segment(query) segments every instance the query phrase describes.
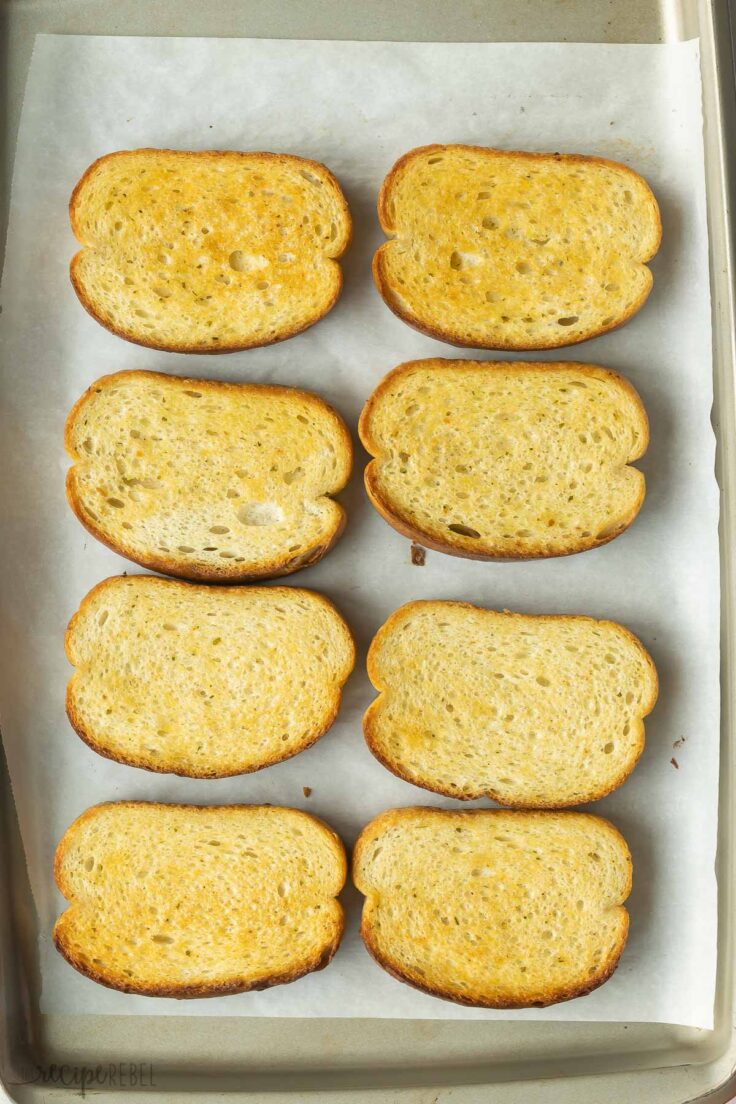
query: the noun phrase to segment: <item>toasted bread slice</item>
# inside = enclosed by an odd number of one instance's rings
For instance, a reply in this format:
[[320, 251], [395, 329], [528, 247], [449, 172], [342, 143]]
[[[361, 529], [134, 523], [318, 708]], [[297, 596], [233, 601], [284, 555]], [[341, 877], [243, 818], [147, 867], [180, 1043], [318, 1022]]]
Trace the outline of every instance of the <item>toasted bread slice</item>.
[[343, 277], [337, 260], [350, 242], [351, 222], [346, 201], [334, 176], [323, 165], [295, 156], [269, 153], [201, 152], [142, 149], [108, 154], [90, 165], [75, 188], [69, 205], [72, 229], [83, 247], [71, 261], [71, 280], [81, 303], [96, 320], [119, 336], [141, 345], [179, 352], [217, 353], [265, 345], [290, 337], [313, 325], [332, 308], [340, 292]]
[[185, 379], [152, 372], [129, 371], [101, 378], [81, 397], [67, 418], [65, 444], [74, 464], [67, 476], [67, 495], [73, 511], [91, 533], [120, 554], [150, 569], [201, 581], [243, 581], [289, 574], [320, 559], [333, 545], [344, 528], [344, 511], [330, 496], [345, 486], [352, 466], [352, 446], [347, 427], [333, 409], [314, 394], [281, 387]]
[[527, 350], [553, 348], [581, 342], [625, 323], [644, 303], [652, 287], [652, 275], [646, 264], [660, 247], [661, 223], [657, 202], [645, 180], [623, 164], [592, 157], [517, 152], [458, 145], [431, 145], [410, 151], [398, 161], [383, 182], [377, 212], [384, 232], [394, 238], [376, 251], [373, 268], [377, 288], [392, 311], [420, 331], [453, 344], [478, 348]]
[[387, 375], [370, 397], [360, 417], [360, 437], [373, 459], [364, 472], [367, 492], [374, 506], [397, 531], [429, 548], [475, 559], [520, 559], [565, 555], [596, 547], [618, 536], [635, 518], [645, 497], [644, 475], [629, 465], [647, 450], [649, 424], [638, 394], [625, 379], [603, 368], [583, 364], [495, 363], [433, 359], [408, 362]]
[[587, 994], [607, 980], [616, 968], [628, 934], [628, 914], [623, 905], [631, 889], [632, 864], [628, 848], [620, 833], [606, 820], [583, 813], [482, 810], [459, 812], [427, 808], [403, 808], [383, 812], [364, 829], [353, 852], [354, 885], [366, 896], [360, 930], [370, 955], [394, 977], [430, 994], [466, 1005], [495, 1008], [540, 1007]]
[[66, 709], [73, 728], [96, 751], [113, 760], [154, 771], [204, 778], [252, 772], [291, 757], [310, 746], [326, 732], [337, 717], [343, 685], [354, 666], [355, 650], [350, 631], [330, 601], [315, 592], [287, 587], [210, 587], [145, 576], [107, 578], [88, 594], [70, 623], [66, 636], [67, 659], [77, 668], [67, 688]]
[[108, 987], [141, 995], [185, 998], [216, 996], [261, 989], [291, 981], [327, 965], [337, 950], [343, 930], [343, 912], [337, 898], [346, 878], [346, 858], [340, 839], [326, 824], [301, 811], [273, 806], [194, 806], [125, 801], [99, 805], [86, 811], [67, 830], [57, 848], [54, 867], [57, 886], [70, 903], [53, 928], [55, 945], [68, 962], [84, 975]]
[[578, 616], [532, 616], [482, 609], [460, 601], [417, 601], [396, 610], [375, 637], [368, 652], [368, 675], [380, 694], [364, 716], [364, 734], [371, 752], [392, 772], [417, 786], [455, 798], [470, 799], [488, 796], [502, 804], [527, 808], [557, 808], [597, 800], [620, 785], [632, 771], [644, 747], [644, 718], [655, 705], [658, 686], [655, 665], [637, 638], [617, 623]]

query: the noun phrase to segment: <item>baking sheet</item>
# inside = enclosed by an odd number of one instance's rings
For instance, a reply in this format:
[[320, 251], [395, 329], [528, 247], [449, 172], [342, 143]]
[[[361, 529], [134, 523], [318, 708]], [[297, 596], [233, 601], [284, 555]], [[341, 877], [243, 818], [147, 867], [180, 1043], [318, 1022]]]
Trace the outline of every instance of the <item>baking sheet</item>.
[[[0, 713], [41, 929], [43, 1011], [69, 1012], [637, 1020], [711, 1027], [715, 975], [716, 909], [714, 866], [717, 805], [719, 613], [717, 511], [711, 408], [710, 312], [697, 42], [659, 46], [424, 44], [42, 37], [36, 41], [19, 136], [3, 294], [3, 571], [0, 575], [0, 625], [6, 652], [0, 671]], [[473, 357], [415, 333], [390, 315], [371, 286], [369, 260], [380, 240], [374, 201], [382, 177], [399, 154], [423, 142], [456, 140], [521, 148], [590, 152], [623, 159], [648, 177], [663, 207], [664, 243], [654, 263], [655, 288], [647, 308], [621, 331], [545, 358], [593, 360], [624, 372], [640, 390], [652, 422], [652, 445], [643, 463], [649, 490], [642, 514], [630, 531], [604, 548], [568, 559], [524, 564], [481, 564], [429, 553], [423, 569], [410, 565], [408, 545], [373, 513], [361, 490], [359, 451], [354, 479], [343, 497], [350, 521], [341, 543], [321, 564], [290, 579], [332, 596], [355, 629], [361, 651], [339, 721], [318, 745], [289, 762], [241, 779], [199, 781], [153, 776], [102, 760], [75, 737], [64, 716], [63, 627], [83, 595], [98, 579], [132, 567], [86, 535], [64, 504], [63, 418], [78, 394], [100, 373], [134, 367], [237, 380], [270, 381], [314, 388], [341, 410], [353, 428], [363, 402], [385, 371], [403, 359], [432, 355]], [[416, 803], [453, 805], [393, 778], [374, 761], [363, 744], [359, 717], [373, 695], [363, 671], [364, 651], [374, 631], [401, 602], [420, 597], [458, 598], [530, 612], [579, 612], [618, 619], [637, 632], [655, 657], [662, 683], [660, 702], [647, 724], [647, 750], [631, 780], [593, 809], [614, 819], [631, 844], [635, 866], [631, 938], [616, 976], [593, 995], [549, 1009], [499, 1013], [464, 1009], [411, 991], [372, 965], [358, 939], [359, 895], [347, 889], [347, 934], [329, 970], [266, 993], [183, 1003], [126, 996], [105, 990], [74, 973], [52, 950], [48, 933], [62, 904], [49, 876], [55, 842], [75, 815], [97, 800], [143, 797], [194, 802], [269, 801], [306, 808], [327, 818], [350, 844], [369, 817], [387, 806]], [[313, 330], [281, 345], [217, 359], [141, 350], [112, 337], [84, 314], [68, 284], [66, 265], [75, 245], [64, 214], [70, 189], [88, 163], [104, 151], [141, 145], [285, 150], [324, 160], [343, 182], [355, 220], [355, 239], [345, 261], [346, 289], [336, 309]]]

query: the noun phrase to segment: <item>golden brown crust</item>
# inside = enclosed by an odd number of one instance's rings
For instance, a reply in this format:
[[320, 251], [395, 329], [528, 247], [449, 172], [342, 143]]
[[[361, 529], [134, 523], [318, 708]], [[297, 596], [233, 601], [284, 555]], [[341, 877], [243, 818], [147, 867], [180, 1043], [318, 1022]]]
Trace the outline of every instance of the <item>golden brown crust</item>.
[[385, 768], [404, 781], [433, 793], [463, 801], [487, 797], [506, 808], [527, 811], [535, 809], [563, 809], [601, 799], [619, 787], [630, 776], [643, 752], [645, 744], [645, 731], [643, 720], [655, 707], [659, 691], [658, 673], [651, 657], [641, 641], [625, 626], [607, 619], [600, 620], [584, 615], [526, 615], [513, 611], [503, 610], [504, 615], [525, 620], [530, 616], [534, 616], [535, 620], [549, 622], [587, 622], [613, 628], [623, 633], [639, 652], [652, 677], [652, 693], [642, 708], [642, 713], [638, 723], [638, 744], [632, 759], [612, 782], [582, 799], [578, 797], [564, 803], [539, 800], [533, 805], [513, 801], [492, 789], [467, 789], [461, 793], [424, 781], [419, 781], [405, 772], [397, 761], [384, 754], [378, 745], [375, 734], [375, 718], [382, 706], [382, 698], [387, 688], [378, 675], [376, 655], [384, 637], [390, 633], [408, 611], [425, 606], [458, 607], [472, 611], [491, 612], [485, 607], [463, 601], [417, 600], [408, 603], [393, 612], [377, 632], [369, 647], [366, 663], [370, 682], [378, 692], [378, 697], [370, 704], [363, 717], [363, 731], [366, 744], [373, 755]]
[[[449, 818], [503, 815], [525, 818], [536, 814], [521, 810], [449, 810], [418, 806], [411, 806], [386, 811], [378, 816], [363, 829], [354, 847], [352, 863], [353, 880], [356, 887], [365, 897], [360, 933], [367, 950], [376, 963], [397, 980], [431, 996], [465, 1006], [504, 1009], [544, 1007], [586, 995], [597, 988], [610, 978], [618, 965], [627, 940], [629, 925], [628, 911], [621, 905], [624, 923], [619, 942], [606, 959], [601, 961], [595, 975], [579, 984], [547, 990], [537, 1001], [517, 1000], [487, 1000], [480, 994], [462, 995], [431, 986], [411, 976], [397, 963], [383, 954], [376, 941], [370, 913], [372, 909], [370, 890], [362, 887], [356, 875], [368, 834], [373, 832], [379, 823], [392, 823], [415, 814], [428, 812]], [[623, 846], [627, 862], [628, 879], [623, 901], [630, 895], [632, 883], [632, 864], [628, 846], [618, 829], [607, 818], [585, 813], [563, 811], [556, 815], [584, 817], [611, 832]]]
[[[96, 970], [83, 960], [65, 943], [61, 929], [61, 923], [69, 908], [57, 919], [53, 932], [53, 940], [57, 949], [69, 964], [80, 973], [105, 987], [136, 995], [184, 999], [222, 996], [251, 991], [258, 991], [297, 980], [306, 974], [324, 969], [333, 958], [340, 944], [344, 930], [344, 910], [336, 896], [334, 900], [339, 912], [334, 931], [329, 941], [319, 953], [306, 959], [292, 970], [263, 976], [255, 981], [244, 982], [237, 979], [227, 983], [161, 986], [143, 986], [132, 983], [129, 978], [113, 970], [106, 974], [101, 970]], [[74, 903], [64, 879], [62, 868], [74, 829], [82, 822], [108, 806], [138, 807], [143, 806], [175, 808], [209, 813], [236, 808], [263, 808], [271, 806], [253, 805], [202, 806], [150, 801], [125, 801], [103, 802], [86, 810], [69, 826], [57, 847], [53, 867], [55, 884], [73, 909]], [[335, 846], [335, 852], [341, 866], [341, 887], [347, 878], [347, 859], [343, 843], [337, 833], [319, 817], [301, 810], [288, 809], [310, 819], [323, 830]]]
[[[203, 778], [223, 778], [254, 773], [269, 766], [288, 760], [315, 744], [333, 725], [340, 710], [342, 698], [342, 686], [338, 686], [335, 707], [320, 726], [304, 738], [298, 747], [280, 754], [276, 753], [256, 766], [226, 770], [195, 771], [187, 768], [173, 769], [158, 765], [153, 759], [144, 755], [137, 756], [114, 752], [100, 743], [84, 725], [75, 708], [72, 700], [73, 686], [79, 674], [76, 670], [67, 683], [65, 703], [68, 720], [76, 733], [93, 751], [105, 758], [125, 765], [143, 769], [156, 773], [171, 774], [180, 777]], [[307, 594], [317, 599], [340, 619], [346, 630], [352, 646], [352, 659], [345, 681], [353, 671], [356, 657], [355, 638], [350, 628], [332, 601], [322, 594], [305, 588], [276, 586], [248, 588], [272, 595], [275, 599], [280, 595]], [[64, 640], [66, 657], [72, 666], [77, 666], [70, 644], [73, 629], [95, 596], [101, 591], [118, 580], [119, 576], [112, 576], [95, 585], [82, 600], [78, 609], [68, 623]], [[146, 578], [148, 585], [176, 586], [184, 590], [194, 585], [180, 580], [162, 579], [152, 576], [127, 576], [134, 579]], [[242, 588], [234, 586], [223, 586], [219, 589], [240, 593]]]
[[75, 403], [66, 420], [64, 442], [67, 454], [74, 463], [68, 470], [66, 478], [66, 493], [69, 504], [80, 523], [99, 541], [115, 552], [147, 569], [190, 581], [217, 583], [244, 583], [286, 576], [316, 563], [329, 553], [343, 533], [346, 522], [346, 512], [330, 493], [323, 496], [329, 498], [339, 511], [334, 528], [326, 540], [306, 551], [285, 560], [275, 560], [265, 564], [257, 571], [241, 570], [231, 560], [206, 568], [151, 551], [144, 555], [108, 538], [90, 517], [85, 516], [73, 484], [76, 465], [85, 461], [73, 448], [72, 439], [75, 420], [90, 396], [107, 383], [121, 377], [134, 377], [185, 385], [194, 385], [200, 391], [230, 390], [242, 395], [250, 391], [275, 395], [288, 394], [331, 414], [342, 439], [348, 474], [343, 487], [347, 484], [352, 470], [353, 454], [352, 439], [343, 419], [333, 407], [316, 394], [298, 389], [268, 384], [236, 383], [177, 376], [146, 370], [131, 370], [108, 374], [96, 380]]
[[[373, 256], [372, 275], [378, 291], [385, 303], [396, 316], [414, 329], [430, 337], [461, 348], [480, 348], [502, 351], [532, 351], [565, 347], [581, 343], [619, 328], [641, 309], [650, 294], [654, 280], [650, 270], [648, 285], [620, 318], [588, 332], [574, 337], [562, 334], [558, 342], [530, 341], [526, 342], [497, 340], [485, 342], [467, 340], [456, 333], [428, 325], [409, 313], [394, 296], [391, 284], [384, 276], [383, 256], [391, 241], [381, 245]], [[437, 150], [443, 150], [491, 153], [496, 156], [518, 159], [594, 163], [626, 172], [639, 183], [643, 183], [649, 194], [656, 219], [657, 231], [656, 245], [649, 254], [640, 259], [643, 265], [655, 255], [661, 242], [662, 230], [661, 216], [657, 202], [647, 182], [634, 170], [623, 163], [599, 157], [586, 155], [503, 150], [493, 147], [481, 147], [462, 144], [429, 144], [409, 151], [396, 162], [382, 183], [377, 206], [379, 221], [385, 234], [394, 235], [395, 228], [389, 214], [388, 197], [398, 174], [405, 164], [416, 156]]]
[[69, 214], [72, 231], [79, 242], [86, 248], [93, 248], [93, 244], [84, 242], [77, 217], [77, 208], [79, 196], [89, 176], [103, 162], [133, 153], [169, 154], [214, 160], [218, 158], [259, 158], [284, 162], [298, 161], [309, 167], [325, 172], [333, 185], [347, 226], [346, 240], [343, 249], [333, 257], [327, 258], [334, 262], [338, 278], [334, 294], [325, 307], [308, 320], [275, 337], [231, 344], [222, 343], [217, 346], [192, 344], [160, 344], [139, 334], [133, 335], [115, 326], [98, 314], [77, 276], [77, 267], [83, 250], [77, 251], [70, 263], [70, 280], [79, 301], [92, 318], [113, 334], [136, 345], [169, 352], [211, 354], [237, 352], [278, 343], [297, 335], [314, 325], [332, 310], [342, 291], [343, 273], [338, 261], [348, 248], [353, 237], [353, 225], [348, 205], [339, 183], [329, 169], [323, 163], [295, 155], [279, 154], [262, 151], [187, 151], [144, 147], [139, 149], [114, 151], [97, 159], [87, 168], [74, 188], [69, 201]]
[[636, 518], [644, 501], [646, 490], [643, 475], [639, 496], [621, 525], [602, 536], [593, 535], [562, 551], [550, 553], [541, 549], [535, 552], [521, 551], [510, 542], [502, 554], [478, 552], [461, 543], [462, 539], [441, 541], [430, 534], [416, 527], [395, 511], [379, 490], [377, 473], [382, 459], [382, 451], [371, 432], [370, 424], [374, 407], [396, 377], [413, 371], [417, 365], [432, 367], [436, 366], [459, 371], [469, 366], [476, 367], [481, 366], [489, 370], [536, 372], [547, 374], [572, 368], [581, 373], [609, 379], [624, 390], [634, 402], [641, 419], [642, 437], [640, 450], [628, 459], [627, 464], [631, 464], [645, 453], [649, 440], [649, 420], [639, 394], [629, 381], [614, 371], [600, 366], [575, 362], [503, 362], [427, 358], [402, 363], [387, 373], [376, 387], [364, 406], [359, 419], [358, 430], [360, 439], [366, 450], [373, 458], [366, 467], [364, 474], [365, 489], [370, 502], [387, 523], [402, 535], [426, 548], [463, 558], [489, 562], [518, 561], [565, 556], [599, 547], [608, 543], [627, 529]]

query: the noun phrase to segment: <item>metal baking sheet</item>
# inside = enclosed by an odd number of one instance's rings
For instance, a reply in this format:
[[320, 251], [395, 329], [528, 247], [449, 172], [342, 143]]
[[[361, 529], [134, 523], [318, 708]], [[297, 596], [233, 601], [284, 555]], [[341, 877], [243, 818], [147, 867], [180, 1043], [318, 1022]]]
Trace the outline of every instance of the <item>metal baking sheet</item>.
[[[9, 829], [13, 916], [6, 918], [14, 927], [4, 980], [8, 994], [23, 997], [15, 1015], [7, 1015], [3, 1055], [8, 1082], [27, 1081], [11, 1090], [15, 1099], [64, 1099], [65, 1087], [34, 1080], [35, 1064], [151, 1061], [156, 1071], [154, 1090], [161, 1099], [176, 1099], [181, 1088], [197, 1089], [200, 1100], [229, 1087], [254, 1100], [267, 1088], [275, 1092], [273, 1099], [321, 1098], [329, 1088], [337, 1099], [442, 1099], [442, 1092], [424, 1095], [429, 1086], [453, 1085], [452, 1100], [479, 1100], [482, 1086], [494, 1083], [496, 1099], [576, 1099], [619, 1099], [631, 1075], [641, 1099], [686, 1100], [717, 1084], [729, 1070], [730, 978], [730, 926], [721, 923], [721, 982], [715, 1032], [655, 1028], [651, 1025], [453, 1024], [388, 1023], [271, 1021], [191, 1020], [191, 1031], [178, 1019], [132, 1017], [106, 1024], [95, 1017], [38, 1017], [34, 922], [16, 839]], [[11, 104], [17, 106], [32, 32], [226, 34], [295, 37], [346, 37], [522, 40], [532, 38], [627, 41], [657, 41], [700, 34], [703, 60], [714, 286], [716, 424], [722, 445], [718, 464], [723, 491], [724, 675], [724, 778], [728, 777], [730, 745], [731, 547], [733, 404], [729, 252], [724, 199], [723, 129], [732, 122], [730, 104], [720, 92], [731, 94], [722, 11], [642, 3], [582, 4], [487, 3], [481, 21], [470, 5], [457, 4], [448, 18], [439, 21], [434, 4], [415, 5], [395, 13], [382, 4], [342, 8], [338, 24], [334, 5], [209, 5], [207, 16], [190, 5], [161, 5], [155, 15], [143, 4], [8, 4]], [[725, 787], [721, 816], [723, 838], [719, 866], [722, 914], [725, 918], [730, 888], [730, 795]], [[711, 15], [718, 15], [720, 69], [723, 79], [719, 90]], [[101, 1098], [116, 1099], [128, 1089], [108, 1083]], [[649, 1085], [642, 1069], [668, 1066]], [[602, 1082], [602, 1070], [618, 1071]]]

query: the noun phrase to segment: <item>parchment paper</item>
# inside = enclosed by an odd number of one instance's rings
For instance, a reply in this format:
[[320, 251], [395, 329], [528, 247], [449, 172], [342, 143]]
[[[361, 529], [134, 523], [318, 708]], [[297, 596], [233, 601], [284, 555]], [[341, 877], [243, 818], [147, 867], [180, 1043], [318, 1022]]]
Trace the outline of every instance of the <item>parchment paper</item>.
[[[2, 525], [0, 711], [39, 922], [44, 1011], [73, 1012], [481, 1018], [511, 1014], [468, 1010], [413, 992], [371, 963], [358, 938], [359, 895], [346, 889], [347, 931], [343, 947], [327, 971], [264, 993], [192, 1002], [137, 998], [108, 991], [74, 973], [54, 951], [48, 936], [62, 901], [52, 884], [54, 844], [74, 817], [94, 802], [125, 797], [208, 803], [264, 801], [299, 806], [325, 817], [351, 845], [361, 826], [384, 807], [417, 803], [455, 805], [396, 779], [373, 759], [362, 742], [360, 716], [373, 695], [364, 672], [365, 647], [391, 610], [421, 596], [456, 599], [520, 611], [582, 613], [619, 620], [638, 634], [655, 657], [661, 679], [661, 700], [647, 723], [647, 749], [631, 780], [594, 810], [611, 817], [628, 838], [636, 865], [629, 942], [615, 977], [592, 995], [551, 1009], [516, 1014], [532, 1018], [660, 1021], [711, 1027], [716, 947], [715, 855], [719, 726], [719, 612], [717, 500], [711, 423], [711, 340], [698, 45], [470, 45], [58, 37], [42, 36], [36, 41], [19, 136], [3, 294], [2, 417]], [[515, 148], [588, 152], [624, 160], [649, 178], [661, 204], [665, 232], [651, 298], [643, 311], [617, 333], [540, 359], [578, 358], [619, 369], [638, 387], [651, 418], [652, 444], [644, 461], [649, 491], [640, 517], [628, 532], [600, 550], [546, 562], [486, 565], [430, 553], [425, 567], [411, 566], [408, 545], [374, 513], [362, 491], [362, 451], [344, 500], [350, 520], [341, 544], [321, 564], [290, 579], [334, 598], [356, 633], [361, 651], [339, 720], [315, 747], [283, 765], [223, 782], [174, 779], [110, 763], [83, 745], [65, 721], [63, 628], [86, 591], [101, 578], [133, 568], [86, 534], [65, 504], [62, 426], [73, 400], [100, 374], [134, 366], [232, 380], [270, 381], [315, 389], [336, 406], [354, 429], [361, 405], [384, 373], [404, 359], [434, 355], [474, 357], [418, 335], [391, 315], [373, 288], [368, 268], [381, 237], [374, 211], [379, 183], [398, 155], [421, 143], [459, 141]], [[106, 151], [139, 146], [284, 150], [326, 161], [344, 185], [356, 224], [342, 299], [330, 315], [306, 334], [271, 348], [213, 358], [147, 351], [112, 336], [85, 314], [71, 290], [66, 269], [75, 245], [65, 214], [70, 191], [87, 164]]]

